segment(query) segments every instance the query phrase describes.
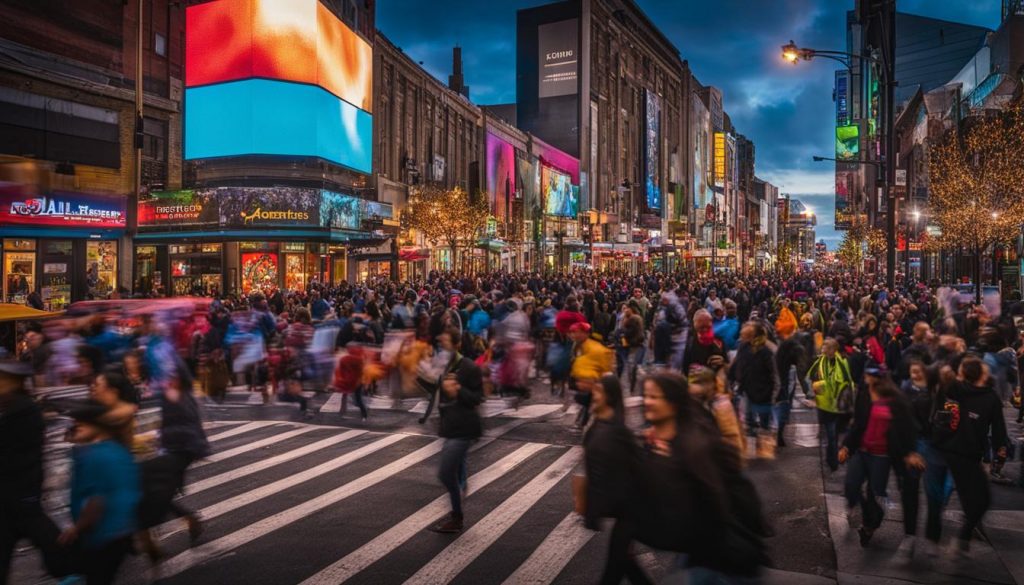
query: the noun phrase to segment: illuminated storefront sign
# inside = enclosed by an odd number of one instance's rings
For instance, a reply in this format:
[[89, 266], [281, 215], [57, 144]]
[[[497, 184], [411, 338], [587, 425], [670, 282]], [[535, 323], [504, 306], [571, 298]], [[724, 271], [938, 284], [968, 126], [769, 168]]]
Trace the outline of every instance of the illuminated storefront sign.
[[0, 224], [8, 224], [60, 227], [106, 228], [122, 229], [126, 227], [126, 201], [121, 197], [81, 193], [52, 192], [46, 195], [24, 195], [16, 193], [0, 193]]
[[725, 134], [721, 132], [714, 132], [714, 185], [718, 187], [724, 186], [724, 180], [726, 176], [726, 145]]

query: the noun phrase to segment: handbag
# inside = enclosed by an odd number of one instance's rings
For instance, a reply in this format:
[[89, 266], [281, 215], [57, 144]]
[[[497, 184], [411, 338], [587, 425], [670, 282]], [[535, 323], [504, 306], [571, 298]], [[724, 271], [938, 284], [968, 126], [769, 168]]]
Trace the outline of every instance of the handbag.
[[580, 474], [572, 475], [572, 481], [571, 486], [575, 512], [580, 515], [585, 515], [587, 506], [586, 504], [587, 480], [587, 476]]

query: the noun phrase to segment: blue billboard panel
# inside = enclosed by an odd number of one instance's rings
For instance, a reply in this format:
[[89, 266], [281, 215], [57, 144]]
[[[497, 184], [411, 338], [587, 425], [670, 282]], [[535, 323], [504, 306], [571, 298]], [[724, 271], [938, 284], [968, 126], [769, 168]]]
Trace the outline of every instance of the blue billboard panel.
[[250, 79], [240, 81], [186, 89], [185, 136], [185, 159], [196, 159], [257, 154], [319, 157], [363, 173], [371, 173], [372, 135], [372, 116], [316, 86], [261, 79]]

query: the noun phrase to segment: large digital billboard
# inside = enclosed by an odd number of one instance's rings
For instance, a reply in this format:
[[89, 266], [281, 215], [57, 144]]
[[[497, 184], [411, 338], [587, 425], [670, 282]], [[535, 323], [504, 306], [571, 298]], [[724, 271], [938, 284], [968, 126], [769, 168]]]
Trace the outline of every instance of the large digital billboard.
[[836, 158], [843, 161], [856, 159], [859, 154], [859, 127], [855, 124], [843, 126], [837, 126], [836, 131]]
[[645, 110], [646, 116], [645, 149], [644, 163], [646, 183], [645, 187], [647, 208], [653, 210], [660, 210], [662, 206], [662, 196], [660, 176], [660, 150], [659, 146], [660, 140], [660, 98], [650, 90], [646, 90], [646, 105]]
[[186, 11], [186, 88], [257, 77], [317, 85], [362, 110], [372, 113], [372, 48], [317, 0], [219, 0], [189, 7]]
[[538, 98], [544, 98], [576, 94], [579, 50], [578, 35], [578, 18], [544, 24], [538, 26]]
[[364, 173], [371, 173], [372, 116], [318, 87], [263, 79], [246, 80], [186, 89], [185, 142], [185, 159], [194, 159], [255, 154], [309, 156], [322, 158]]
[[516, 189], [515, 151], [512, 145], [487, 131], [486, 136], [486, 189], [489, 197], [492, 215], [500, 222], [509, 218], [511, 205]]
[[541, 166], [541, 182], [544, 200], [545, 213], [550, 215], [575, 218], [578, 212], [578, 191], [573, 189], [570, 176], [566, 174], [546, 166]]

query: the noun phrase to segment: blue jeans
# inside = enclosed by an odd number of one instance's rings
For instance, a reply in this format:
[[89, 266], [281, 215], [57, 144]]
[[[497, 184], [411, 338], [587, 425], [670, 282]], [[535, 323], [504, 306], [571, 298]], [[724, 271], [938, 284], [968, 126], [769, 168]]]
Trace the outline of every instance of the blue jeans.
[[825, 431], [826, 435], [826, 448], [825, 455], [827, 464], [832, 471], [838, 470], [838, 426], [839, 414], [817, 409], [819, 427]]
[[[885, 497], [891, 464], [888, 456], [870, 454], [864, 451], [858, 451], [848, 460], [845, 487], [845, 494], [849, 508], [858, 505], [862, 505], [864, 526], [869, 529], [874, 529], [881, 525], [884, 514], [884, 509], [880, 504], [878, 500]], [[866, 493], [862, 492], [862, 486], [866, 483]]]
[[747, 434], [750, 436], [756, 436], [758, 428], [765, 430], [771, 430], [772, 426], [773, 404], [756, 404], [749, 401], [748, 398], [746, 412]]
[[466, 467], [467, 455], [473, 440], [468, 438], [446, 438], [441, 451], [440, 464], [438, 478], [447, 490], [450, 497], [453, 515], [462, 516], [461, 493], [465, 486], [467, 473]]

